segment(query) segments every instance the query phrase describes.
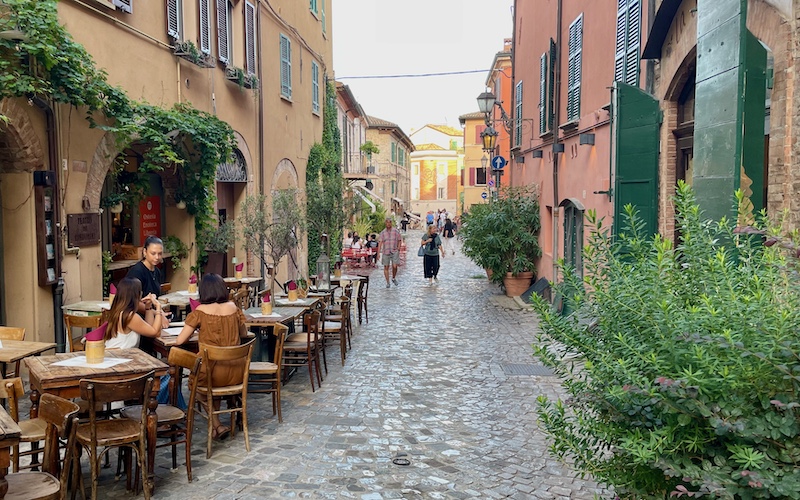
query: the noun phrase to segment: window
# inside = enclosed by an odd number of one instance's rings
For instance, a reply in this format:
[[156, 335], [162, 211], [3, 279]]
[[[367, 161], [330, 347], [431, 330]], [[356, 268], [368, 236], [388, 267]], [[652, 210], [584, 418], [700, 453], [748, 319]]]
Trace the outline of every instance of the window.
[[116, 8], [121, 11], [132, 15], [132, 0], [112, 0]]
[[280, 37], [280, 62], [281, 84], [281, 95], [291, 100], [292, 94], [291, 69], [291, 42], [285, 35], [281, 34]]
[[418, 163], [414, 163], [412, 166], [412, 175], [420, 176], [420, 168]]
[[543, 53], [540, 58], [540, 76], [539, 109], [539, 133], [543, 134], [547, 132], [547, 74], [547, 53]]
[[480, 167], [475, 169], [475, 185], [485, 185], [487, 180], [487, 175], [486, 168]]
[[319, 66], [316, 61], [312, 61], [312, 112], [319, 114], [320, 110], [319, 97]]
[[210, 0], [199, 0], [199, 11], [200, 17], [199, 21], [200, 25], [200, 49], [203, 54], [211, 54], [211, 41], [210, 26], [211, 22], [210, 17]]
[[256, 74], [255, 32], [255, 5], [247, 1], [245, 4], [245, 59], [245, 69], [248, 74]]
[[571, 121], [579, 119], [580, 115], [581, 72], [582, 66], [582, 36], [583, 14], [570, 24], [568, 40], [568, 84], [567, 107], [567, 120]]
[[229, 64], [231, 60], [232, 49], [231, 44], [232, 33], [231, 18], [231, 12], [232, 8], [228, 0], [216, 0], [217, 14], [218, 60], [224, 64]]
[[440, 199], [445, 199], [446, 197], [445, 192], [445, 188], [441, 187], [438, 188], [437, 198]]
[[323, 34], [327, 34], [326, 19], [326, 14], [325, 1], [327, 0], [321, 0], [320, 7], [321, 5], [321, 18], [322, 30]]
[[514, 142], [515, 147], [520, 147], [522, 140], [522, 112], [523, 90], [523, 82], [521, 81], [516, 84], [515, 99]]
[[641, 0], [618, 0], [615, 51], [614, 74], [615, 81], [619, 81], [634, 86], [639, 86], [639, 72], [640, 66], [639, 51], [641, 32]]
[[176, 40], [181, 40], [182, 38], [181, 31], [182, 33], [182, 4], [181, 0], [167, 0], [166, 6], [167, 10], [167, 32], [170, 37]]
[[318, 0], [310, 0], [310, 10], [315, 14], [319, 13], [318, 12]]
[[396, 163], [397, 161], [397, 145], [394, 141], [391, 144], [391, 163]]

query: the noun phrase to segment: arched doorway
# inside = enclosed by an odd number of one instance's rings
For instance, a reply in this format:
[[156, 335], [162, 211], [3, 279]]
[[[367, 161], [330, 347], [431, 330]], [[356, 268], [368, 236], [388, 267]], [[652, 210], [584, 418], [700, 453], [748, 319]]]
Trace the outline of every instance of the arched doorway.
[[585, 207], [577, 200], [570, 198], [561, 202], [560, 207], [562, 206], [564, 230], [564, 261], [567, 266], [573, 268], [578, 275], [583, 276], [582, 252], [584, 236], [584, 228], [583, 226]]
[[[235, 221], [235, 208], [240, 200], [246, 193], [248, 179], [247, 162], [242, 151], [237, 148], [233, 150], [231, 161], [218, 165], [216, 173], [217, 214], [220, 222]], [[228, 265], [235, 256], [235, 248], [229, 248], [228, 252], [222, 263], [222, 276], [233, 276], [233, 269], [229, 269]]]

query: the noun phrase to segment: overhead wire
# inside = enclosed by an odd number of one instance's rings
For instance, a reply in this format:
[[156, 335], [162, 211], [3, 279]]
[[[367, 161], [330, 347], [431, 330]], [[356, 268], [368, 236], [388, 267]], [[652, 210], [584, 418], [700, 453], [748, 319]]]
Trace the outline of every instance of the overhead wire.
[[448, 72], [412, 74], [382, 75], [370, 75], [348, 76], [337, 76], [336, 80], [355, 79], [383, 79], [406, 78], [415, 78], [428, 77], [445, 76], [482, 73], [491, 71], [487, 69], [477, 69], [475, 70], [456, 71]]

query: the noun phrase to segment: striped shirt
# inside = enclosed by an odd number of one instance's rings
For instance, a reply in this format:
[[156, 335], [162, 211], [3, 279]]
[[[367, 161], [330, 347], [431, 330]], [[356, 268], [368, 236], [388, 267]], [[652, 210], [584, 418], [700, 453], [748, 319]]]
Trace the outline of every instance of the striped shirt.
[[383, 230], [378, 237], [378, 241], [381, 247], [381, 255], [389, 255], [399, 250], [402, 237], [398, 229], [391, 227]]

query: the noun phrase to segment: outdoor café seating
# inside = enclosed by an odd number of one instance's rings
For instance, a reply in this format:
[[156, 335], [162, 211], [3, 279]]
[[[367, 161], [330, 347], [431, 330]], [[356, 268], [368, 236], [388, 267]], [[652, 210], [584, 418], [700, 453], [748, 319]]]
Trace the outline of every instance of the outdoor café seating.
[[[19, 442], [29, 444], [30, 450], [20, 451], [19, 443], [13, 445], [12, 456], [13, 472], [17, 472], [22, 469], [37, 467], [42, 465], [38, 458], [42, 455], [42, 451], [39, 447], [39, 443], [45, 440], [46, 422], [40, 418], [27, 419], [19, 420], [19, 400], [24, 394], [22, 379], [18, 377], [3, 379], [0, 383], [0, 399], [7, 401], [11, 418], [19, 425], [21, 431]], [[20, 456], [32, 456], [31, 464], [20, 466]]]
[[313, 311], [304, 315], [304, 331], [292, 334], [287, 337], [283, 347], [284, 352], [282, 363], [282, 368], [286, 368], [308, 367], [312, 391], [314, 393], [314, 378], [315, 374], [319, 386], [321, 387], [322, 377], [319, 363], [320, 355], [320, 346], [319, 344], [321, 340], [319, 331], [320, 315], [319, 311]]
[[[12, 327], [2, 326], [0, 329], [0, 340], [10, 340], [23, 341], [25, 336], [25, 328], [17, 327]], [[15, 368], [13, 372], [7, 374], [5, 364], [2, 365], [3, 373], [0, 373], [0, 377], [15, 377], [19, 376], [20, 361], [18, 360], [15, 364]]]
[[[66, 336], [67, 342], [68, 352], [83, 351], [85, 346], [81, 343], [81, 339], [88, 330], [97, 329], [103, 321], [103, 315], [83, 316], [79, 316], [65, 313], [63, 316], [64, 318]], [[74, 328], [79, 329], [79, 334], [75, 336]]]
[[273, 328], [272, 334], [276, 339], [274, 356], [272, 362], [252, 361], [250, 363], [249, 375], [249, 392], [271, 394], [272, 398], [273, 415], [277, 414], [279, 423], [283, 423], [281, 408], [281, 369], [285, 339], [288, 333], [288, 329], [287, 325], [277, 324]]

